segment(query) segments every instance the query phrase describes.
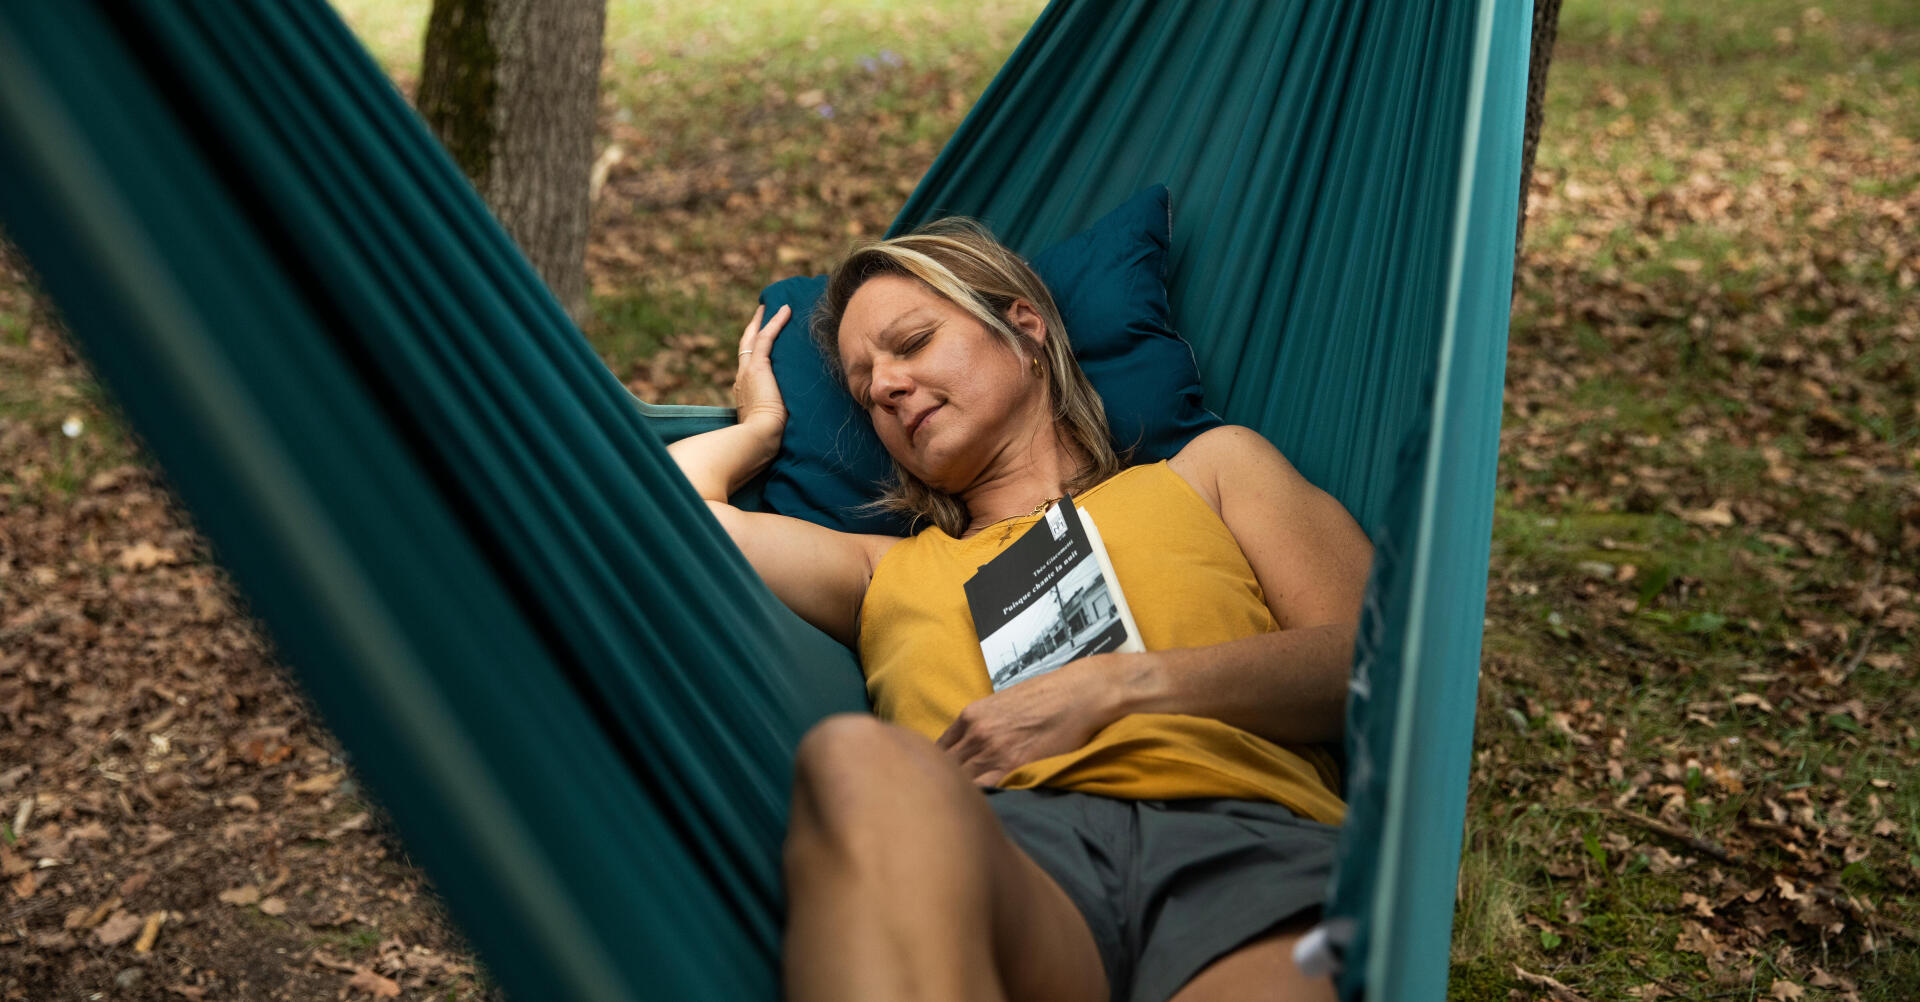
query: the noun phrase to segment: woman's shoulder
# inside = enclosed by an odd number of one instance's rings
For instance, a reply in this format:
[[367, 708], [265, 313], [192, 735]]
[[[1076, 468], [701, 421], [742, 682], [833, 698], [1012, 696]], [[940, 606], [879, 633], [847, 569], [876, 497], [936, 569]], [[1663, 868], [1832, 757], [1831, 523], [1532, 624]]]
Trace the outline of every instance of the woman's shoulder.
[[1244, 426], [1221, 425], [1202, 433], [1191, 440], [1168, 461], [1169, 468], [1180, 475], [1218, 511], [1221, 506], [1221, 485], [1243, 478], [1250, 472], [1298, 476], [1281, 452], [1260, 433]]
[[1197, 435], [1170, 459], [1170, 463], [1195, 462], [1209, 462], [1243, 460], [1251, 456], [1282, 458], [1277, 448], [1258, 432], [1248, 427], [1236, 425], [1219, 425]]

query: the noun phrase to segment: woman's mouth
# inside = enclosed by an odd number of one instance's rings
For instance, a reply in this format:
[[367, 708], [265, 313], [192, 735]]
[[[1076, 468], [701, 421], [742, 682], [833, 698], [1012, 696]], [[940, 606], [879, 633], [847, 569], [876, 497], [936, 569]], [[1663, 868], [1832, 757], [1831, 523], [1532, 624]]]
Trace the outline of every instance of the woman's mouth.
[[911, 443], [916, 437], [918, 432], [932, 413], [940, 409], [944, 404], [936, 404], [921, 412], [911, 420], [907, 429], [908, 438]]

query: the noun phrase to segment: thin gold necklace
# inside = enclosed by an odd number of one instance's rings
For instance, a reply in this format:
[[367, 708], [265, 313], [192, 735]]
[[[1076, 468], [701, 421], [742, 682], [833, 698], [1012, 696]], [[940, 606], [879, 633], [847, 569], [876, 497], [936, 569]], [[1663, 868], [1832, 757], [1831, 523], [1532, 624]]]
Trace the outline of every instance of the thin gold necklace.
[[[1036, 517], [1042, 514], [1052, 505], [1062, 499], [1062, 497], [1054, 497], [1041, 501], [1026, 517]], [[1009, 538], [1014, 527], [1010, 524], [1013, 520], [1023, 516], [1009, 516], [1001, 521], [1009, 523], [1003, 532], [1000, 542], [1005, 543]]]

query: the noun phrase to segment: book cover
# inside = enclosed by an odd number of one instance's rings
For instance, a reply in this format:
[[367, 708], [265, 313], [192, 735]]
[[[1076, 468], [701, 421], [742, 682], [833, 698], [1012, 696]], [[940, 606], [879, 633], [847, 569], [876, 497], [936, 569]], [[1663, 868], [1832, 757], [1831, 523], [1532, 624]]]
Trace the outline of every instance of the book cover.
[[994, 691], [1048, 673], [1076, 659], [1100, 653], [1144, 650], [1104, 546], [1090, 517], [1063, 498], [1020, 538], [968, 580], [964, 586]]

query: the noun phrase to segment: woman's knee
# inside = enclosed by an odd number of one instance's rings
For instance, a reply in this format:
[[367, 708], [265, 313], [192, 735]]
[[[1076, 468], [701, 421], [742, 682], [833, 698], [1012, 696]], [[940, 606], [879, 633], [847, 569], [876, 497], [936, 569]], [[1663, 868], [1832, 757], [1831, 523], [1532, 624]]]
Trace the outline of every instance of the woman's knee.
[[820, 774], [834, 774], [850, 769], [858, 769], [862, 763], [898, 744], [907, 733], [868, 714], [858, 713], [841, 713], [825, 717], [810, 728], [802, 738], [796, 752], [795, 769], [798, 777], [807, 778]]
[[795, 755], [793, 800], [796, 811], [806, 811], [828, 817], [851, 805], [849, 801], [886, 784], [885, 773], [900, 756], [910, 754], [906, 739], [918, 737], [868, 715], [847, 713], [829, 716], [813, 726], [802, 738]]
[[986, 809], [968, 803], [965, 783], [930, 742], [916, 734], [866, 715], [844, 714], [826, 718], [804, 735], [797, 752], [788, 845], [789, 856], [812, 849], [836, 849], [856, 854], [895, 846], [908, 829], [947, 828], [966, 830], [978, 825], [973, 815]]

